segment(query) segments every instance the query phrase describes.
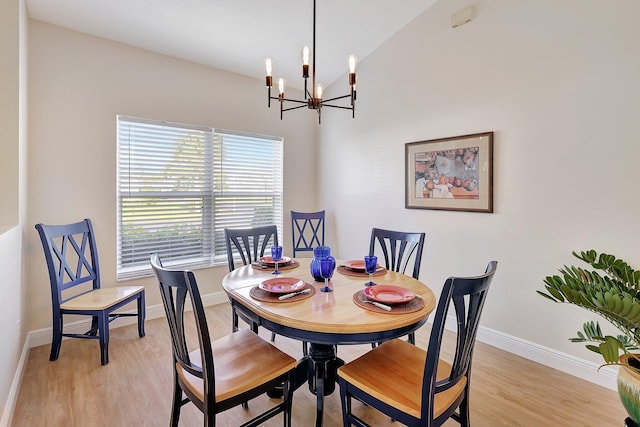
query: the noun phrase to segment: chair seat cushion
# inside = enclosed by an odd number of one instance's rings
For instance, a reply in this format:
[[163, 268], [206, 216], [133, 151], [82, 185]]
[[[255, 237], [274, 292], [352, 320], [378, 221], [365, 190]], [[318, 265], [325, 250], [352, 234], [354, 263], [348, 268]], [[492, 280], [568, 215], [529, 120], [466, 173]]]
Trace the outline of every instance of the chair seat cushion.
[[[243, 329], [212, 342], [215, 371], [215, 386], [216, 402], [220, 402], [252, 389], [258, 385], [279, 377], [295, 367], [297, 363], [294, 358], [283, 352], [248, 329]], [[180, 365], [176, 364], [178, 375], [182, 382], [202, 401], [204, 387], [203, 380], [185, 371]], [[189, 354], [191, 363], [202, 367], [200, 350], [196, 349]]]
[[[384, 343], [360, 357], [338, 369], [338, 375], [358, 388], [373, 396], [377, 399], [419, 419], [421, 414], [422, 381], [426, 358], [426, 351], [405, 341], [395, 339]], [[463, 393], [466, 385], [466, 377], [463, 377], [459, 382], [446, 391], [436, 394], [434, 405], [434, 417], [438, 417], [445, 410]], [[440, 359], [437, 372], [437, 379], [445, 379], [451, 371], [451, 365], [447, 362]]]
[[141, 292], [146, 288], [143, 286], [121, 286], [117, 287], [108, 287], [96, 289], [79, 295], [68, 300], [61, 304], [60, 308], [64, 310], [104, 310]]

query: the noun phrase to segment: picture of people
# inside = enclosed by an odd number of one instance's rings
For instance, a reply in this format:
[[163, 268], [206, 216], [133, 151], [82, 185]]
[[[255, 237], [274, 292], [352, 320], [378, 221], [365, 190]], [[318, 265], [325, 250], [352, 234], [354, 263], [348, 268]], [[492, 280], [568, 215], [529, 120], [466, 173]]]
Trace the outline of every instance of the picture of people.
[[453, 199], [459, 198], [475, 200], [479, 198], [478, 183], [479, 176], [478, 157], [479, 146], [468, 147], [439, 151], [419, 152], [415, 154], [415, 198], [444, 198]]

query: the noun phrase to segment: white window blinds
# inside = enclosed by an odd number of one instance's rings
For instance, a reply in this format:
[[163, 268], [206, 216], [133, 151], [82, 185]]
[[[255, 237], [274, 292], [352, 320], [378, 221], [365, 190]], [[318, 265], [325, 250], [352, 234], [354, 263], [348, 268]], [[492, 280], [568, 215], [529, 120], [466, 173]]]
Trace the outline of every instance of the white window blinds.
[[149, 257], [151, 253], [159, 253], [166, 265], [194, 268], [199, 268], [226, 263], [226, 250], [224, 242], [224, 228], [240, 228], [275, 224], [282, 236], [283, 215], [282, 210], [283, 142], [281, 138], [266, 137], [216, 130], [209, 128], [118, 116], [118, 230], [117, 279], [121, 280], [150, 275]]
[[226, 254], [224, 238], [224, 228], [245, 228], [277, 224], [279, 236], [282, 236], [283, 212], [283, 147], [282, 140], [217, 130], [214, 135], [213, 166], [214, 173], [215, 237], [215, 254]]

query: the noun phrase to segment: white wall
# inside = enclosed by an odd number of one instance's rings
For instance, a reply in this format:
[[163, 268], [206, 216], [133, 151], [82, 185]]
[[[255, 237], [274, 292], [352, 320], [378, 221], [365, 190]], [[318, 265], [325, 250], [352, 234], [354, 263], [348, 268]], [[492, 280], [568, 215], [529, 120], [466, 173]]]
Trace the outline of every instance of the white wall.
[[27, 139], [26, 126], [27, 122], [26, 113], [27, 63], [26, 56], [27, 22], [26, 4], [23, 0], [0, 1], [0, 186], [0, 269], [2, 276], [0, 283], [0, 354], [0, 426], [8, 425], [12, 414], [12, 403], [16, 396], [26, 353], [26, 335], [24, 326], [26, 278], [24, 264], [24, 224], [26, 216], [26, 151]]
[[[611, 2], [575, 0], [452, 0], [440, 1], [359, 64], [358, 104], [355, 121], [342, 112], [326, 111], [319, 141], [321, 178], [320, 203], [335, 219], [334, 239], [340, 242], [335, 249], [342, 258], [359, 258], [366, 253], [371, 226], [410, 231], [424, 231], [427, 235], [421, 278], [438, 292], [447, 276], [482, 273], [489, 259], [500, 262], [482, 320], [482, 326], [584, 359], [601, 361], [581, 346], [567, 341], [593, 315], [566, 305], [555, 305], [536, 294], [546, 275], [555, 274], [561, 265], [574, 262], [570, 251], [594, 248], [621, 256], [640, 269], [637, 172], [640, 153], [640, 29], [636, 19], [640, 12], [640, 2], [629, 0]], [[404, 209], [404, 143], [487, 131], [494, 131], [494, 214]], [[450, 16], [473, 3], [478, 16], [470, 23], [452, 30]], [[343, 86], [339, 83], [330, 90], [340, 91]]]
[[[88, 217], [92, 219], [97, 239], [104, 287], [115, 282], [116, 266], [116, 115], [120, 114], [280, 136], [285, 138], [285, 209], [315, 209], [314, 117], [303, 113], [279, 120], [279, 110], [266, 107], [266, 90], [262, 82], [60, 28], [37, 21], [30, 21], [29, 74], [30, 93], [29, 202], [28, 312], [29, 330], [50, 327], [50, 292], [42, 248], [33, 225], [39, 222], [54, 224], [72, 222]], [[203, 295], [222, 290], [220, 282], [227, 270], [226, 266], [196, 272]], [[127, 283], [147, 285], [147, 306], [161, 304], [155, 278], [149, 278]], [[285, 234], [291, 228], [285, 213]], [[290, 245], [290, 239], [283, 236], [285, 246]]]
[[18, 385], [16, 379], [20, 377], [19, 361], [25, 338], [21, 328], [23, 299], [20, 285], [22, 281], [22, 266], [21, 261], [22, 235], [20, 227], [16, 226], [8, 230], [0, 230], [0, 266], [3, 272], [3, 279], [0, 285], [0, 322], [3, 326], [0, 330], [0, 338], [3, 344], [0, 349], [0, 426], [8, 420], [13, 408], [4, 406], [10, 400], [15, 399]]
[[19, 32], [19, 7], [20, 1], [16, 0], [0, 2], [0, 92], [2, 98], [0, 102], [0, 146], [2, 150], [2, 156], [0, 156], [0, 200], [4, 200], [0, 207], [0, 226], [16, 225], [18, 221], [18, 181], [19, 177], [18, 166], [19, 147], [18, 143], [19, 121]]

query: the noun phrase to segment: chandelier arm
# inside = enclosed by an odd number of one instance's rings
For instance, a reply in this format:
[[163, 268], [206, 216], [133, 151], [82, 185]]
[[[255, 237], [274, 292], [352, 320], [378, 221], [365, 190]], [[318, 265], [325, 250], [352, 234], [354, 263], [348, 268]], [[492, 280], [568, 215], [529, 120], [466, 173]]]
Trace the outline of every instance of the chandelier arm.
[[323, 101], [322, 106], [323, 107], [329, 107], [343, 109], [349, 110], [353, 110], [355, 108], [353, 107], [349, 107], [336, 105], [326, 104]]
[[290, 107], [282, 110], [282, 112], [284, 112], [293, 110], [307, 107], [307, 105], [298, 105], [300, 106]]
[[285, 101], [298, 103], [303, 104], [306, 106], [308, 105], [308, 101], [305, 101], [293, 99], [276, 97], [271, 97], [271, 99], [279, 101]]
[[348, 94], [346, 95], [345, 95], [328, 99], [322, 101], [324, 106], [325, 101], [326, 102], [330, 102], [336, 100], [347, 98], [350, 98], [351, 96], [352, 95]]

